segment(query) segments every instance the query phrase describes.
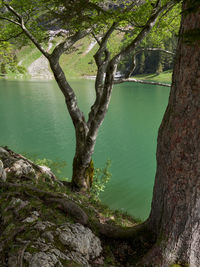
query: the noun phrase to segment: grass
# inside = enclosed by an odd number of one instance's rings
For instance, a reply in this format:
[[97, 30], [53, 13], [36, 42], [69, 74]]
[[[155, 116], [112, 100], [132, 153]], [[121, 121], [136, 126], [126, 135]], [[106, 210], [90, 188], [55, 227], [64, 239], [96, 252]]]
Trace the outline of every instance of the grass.
[[85, 52], [87, 49], [91, 41], [88, 37], [86, 37], [78, 42], [77, 43], [75, 49], [72, 53], [66, 54], [64, 54], [61, 58], [60, 62], [63, 69], [67, 76], [76, 78], [77, 77], [81, 77], [85, 75], [95, 75], [96, 73], [96, 67], [95, 62], [93, 56], [95, 52], [97, 49], [97, 45], [95, 45], [89, 53], [85, 54]]
[[154, 73], [152, 74], [145, 74], [135, 75], [134, 78], [144, 80], [157, 82], [170, 83], [171, 83], [172, 76], [172, 72], [171, 70], [169, 71], [165, 71], [159, 74]]
[[26, 46], [21, 49], [17, 55], [18, 61], [21, 62], [22, 66], [25, 66], [23, 67], [28, 68], [31, 64], [32, 63], [41, 56], [41, 52], [35, 47], [32, 45], [28, 45], [30, 46]]
[[[60, 63], [67, 77], [74, 78], [86, 76], [92, 76], [96, 75], [97, 68], [95, 63], [94, 56], [98, 48], [97, 43], [87, 54], [86, 51], [89, 46], [91, 42], [91, 38], [87, 36], [76, 43], [74, 48], [67, 53], [67, 52], [62, 55], [60, 59]], [[21, 65], [27, 69], [33, 62], [41, 56], [41, 52], [32, 45], [22, 47], [22, 49], [18, 51], [17, 56], [18, 60], [21, 64]], [[114, 34], [112, 39], [109, 44], [112, 53], [116, 53], [118, 45], [123, 36]], [[53, 40], [53, 46], [51, 49], [51, 53], [57, 42], [58, 43], [61, 41], [59, 37]]]

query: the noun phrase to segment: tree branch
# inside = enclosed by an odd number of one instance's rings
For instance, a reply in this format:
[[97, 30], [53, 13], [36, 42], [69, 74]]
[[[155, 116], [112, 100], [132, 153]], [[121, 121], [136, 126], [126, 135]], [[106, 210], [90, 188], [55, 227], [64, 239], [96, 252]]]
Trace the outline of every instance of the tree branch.
[[31, 40], [43, 55], [47, 58], [49, 57], [48, 51], [47, 53], [45, 50], [40, 44], [34, 36], [29, 32], [24, 23], [23, 17], [11, 6], [3, 1], [4, 4], [7, 8], [18, 20], [18, 22], [8, 19], [7, 20], [19, 26], [30, 40]]
[[50, 56], [50, 57], [55, 59], [55, 58], [59, 59], [61, 55], [71, 47], [79, 40], [83, 38], [91, 32], [90, 28], [89, 30], [81, 31], [79, 31], [73, 35], [65, 39], [66, 40], [62, 42], [56, 46]]
[[[157, 21], [159, 16], [166, 10], [175, 5], [180, 1], [173, 0], [166, 3], [166, 4], [161, 7], [159, 7], [159, 4], [154, 10], [154, 11], [139, 34], [137, 36], [130, 44], [123, 49], [115, 56], [114, 56], [112, 60], [113, 64], [118, 63], [120, 59], [120, 58], [125, 56], [135, 49], [135, 48], [139, 46], [139, 45], [142, 41], [147, 35], [151, 30]], [[157, 1], [158, 3], [160, 2], [158, 1]]]
[[103, 90], [104, 84], [104, 78], [107, 66], [110, 59], [110, 54], [107, 48], [107, 43], [110, 37], [116, 28], [117, 24], [118, 23], [114, 22], [106, 33], [104, 37], [98, 42], [100, 47], [94, 56], [97, 67], [98, 68], [95, 83], [96, 99], [94, 104], [91, 108], [91, 110], [88, 116], [88, 120], [87, 124], [89, 129], [91, 125], [91, 124], [95, 125], [94, 124], [95, 117], [98, 111], [102, 96], [104, 89]]
[[0, 16], [0, 19], [9, 21], [10, 22], [19, 26], [21, 26], [19, 22], [13, 20], [5, 17]]
[[152, 82], [148, 81], [140, 80], [133, 78], [129, 78], [125, 79], [127, 78], [123, 79], [124, 78], [117, 80], [114, 81], [114, 84], [118, 84], [126, 82], [133, 82], [145, 84], [156, 85], [167, 87], [171, 87], [171, 84], [160, 83], [158, 82]]

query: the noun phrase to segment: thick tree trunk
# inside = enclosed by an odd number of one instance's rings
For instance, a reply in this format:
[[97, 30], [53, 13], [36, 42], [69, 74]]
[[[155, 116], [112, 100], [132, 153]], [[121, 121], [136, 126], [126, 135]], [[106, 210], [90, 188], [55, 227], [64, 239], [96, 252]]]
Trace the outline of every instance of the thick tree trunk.
[[[183, 12], [182, 21], [173, 78], [172, 86], [168, 106], [161, 125], [158, 136], [157, 159], [157, 170], [153, 197], [151, 214], [147, 222], [148, 226], [155, 234], [157, 238], [157, 242], [145, 260], [146, 266], [150, 263], [154, 266], [168, 267], [175, 263], [183, 264], [187, 264], [191, 267], [196, 267], [200, 266], [200, 47], [199, 36], [191, 35], [200, 29], [200, 8], [197, 7], [189, 12]], [[185, 0], [183, 4], [183, 11], [188, 8], [192, 1]], [[192, 36], [191, 43], [186, 42], [190, 36]]]

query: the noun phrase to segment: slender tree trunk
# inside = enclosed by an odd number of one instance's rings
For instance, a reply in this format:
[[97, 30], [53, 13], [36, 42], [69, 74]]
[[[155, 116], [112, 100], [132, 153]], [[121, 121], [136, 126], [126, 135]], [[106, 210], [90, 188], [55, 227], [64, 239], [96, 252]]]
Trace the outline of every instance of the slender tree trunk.
[[[154, 189], [151, 214], [147, 222], [148, 227], [153, 231], [157, 238], [157, 242], [144, 260], [145, 266], [149, 266], [149, 262], [154, 266], [168, 267], [175, 263], [186, 264], [191, 267], [200, 267], [200, 45], [199, 36], [191, 33], [199, 32], [200, 26], [200, 9], [198, 5], [193, 9], [195, 1], [185, 0], [183, 4], [183, 11], [190, 7], [189, 12], [183, 12], [176, 59], [170, 96], [169, 103], [159, 130], [157, 152], [157, 171]], [[192, 42], [187, 44], [186, 40]]]
[[89, 143], [88, 140], [87, 135], [77, 130], [76, 135], [76, 150], [75, 155], [73, 161], [72, 185], [72, 188], [76, 190], [87, 190], [92, 186], [93, 174], [94, 170], [92, 160], [92, 156], [94, 149], [94, 148], [96, 141], [96, 137], [93, 141], [91, 138]]

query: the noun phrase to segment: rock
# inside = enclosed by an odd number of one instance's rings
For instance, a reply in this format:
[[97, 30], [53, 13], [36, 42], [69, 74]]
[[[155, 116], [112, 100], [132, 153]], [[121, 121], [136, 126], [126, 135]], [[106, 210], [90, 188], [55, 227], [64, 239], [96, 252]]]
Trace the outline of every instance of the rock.
[[0, 147], [0, 159], [3, 159], [9, 157], [9, 152], [2, 147]]
[[78, 252], [84, 256], [87, 260], [95, 258], [99, 256], [102, 250], [101, 244], [99, 238], [94, 235], [90, 229], [79, 224], [72, 224], [66, 223], [65, 225], [61, 226], [59, 230], [57, 230], [58, 235], [60, 240], [63, 245], [70, 246], [73, 251]]
[[52, 223], [47, 221], [46, 222], [42, 221], [38, 221], [35, 225], [34, 228], [40, 231], [44, 231], [46, 228], [51, 227], [56, 225]]
[[17, 212], [19, 211], [29, 204], [29, 203], [28, 201], [24, 201], [18, 198], [15, 198], [13, 197], [9, 205], [9, 209], [15, 208], [16, 213]]
[[57, 181], [56, 177], [55, 176], [49, 167], [45, 166], [39, 166], [41, 170], [42, 174], [46, 175], [49, 179], [50, 183], [51, 181], [55, 181], [55, 179], [58, 183], [60, 181]]
[[63, 266], [58, 259], [58, 257], [56, 255], [49, 252], [50, 253], [38, 252], [40, 253], [35, 253], [31, 259], [29, 263], [29, 267], [53, 267], [57, 265], [58, 266]]
[[53, 243], [54, 241], [54, 237], [51, 231], [46, 231], [48, 232], [44, 232], [42, 235], [42, 237], [43, 237], [47, 239], [51, 242]]
[[[0, 217], [1, 238], [6, 244], [2, 249], [2, 260], [0, 256], [0, 266], [4, 266], [4, 261], [10, 267], [16, 267], [20, 265], [19, 261], [23, 261], [23, 266], [36, 267], [64, 267], [68, 266], [75, 267], [81, 266], [88, 267], [94, 266], [92, 262], [101, 256], [102, 247], [99, 238], [94, 235], [90, 229], [86, 227], [88, 221], [88, 217], [84, 210], [73, 201], [71, 201], [67, 195], [62, 193], [64, 190], [59, 193], [54, 193], [54, 189], [53, 184], [56, 184], [56, 189], [58, 189], [58, 185], [63, 186], [62, 182], [58, 181], [49, 168], [45, 166], [39, 166], [33, 163], [21, 155], [9, 150], [0, 147], [0, 180], [5, 181], [7, 175], [7, 185], [1, 183], [4, 194], [0, 194], [0, 200], [1, 204], [0, 211], [1, 219]], [[71, 222], [71, 216], [74, 221], [80, 222], [75, 224]], [[50, 198], [48, 195], [49, 188], [53, 188], [50, 192]], [[6, 243], [7, 238], [11, 238], [7, 245], [7, 241]], [[44, 183], [44, 189], [40, 190]], [[61, 216], [57, 218], [59, 212]]]
[[3, 162], [0, 160], [0, 181], [1, 179], [4, 183], [6, 180], [7, 176], [5, 171], [4, 168]]
[[54, 267], [61, 266], [59, 267], [72, 266], [81, 266], [90, 267], [89, 261], [94, 259], [99, 256], [102, 250], [101, 244], [99, 238], [94, 235], [91, 230], [79, 224], [75, 224], [67, 223], [59, 226], [49, 222], [38, 222], [32, 228], [40, 230], [40, 236], [37, 240], [33, 241], [31, 246], [34, 252], [33, 254], [27, 253], [24, 254], [24, 259], [29, 263], [28, 267]]
[[33, 167], [29, 163], [24, 160], [20, 159], [21, 160], [18, 160], [14, 163], [10, 169], [10, 173], [11, 173], [18, 177], [19, 178], [23, 176], [34, 177], [35, 173], [35, 171]]
[[23, 220], [23, 222], [27, 223], [31, 223], [38, 220], [39, 214], [37, 211], [33, 211], [31, 214], [31, 216], [26, 218], [26, 219]]

